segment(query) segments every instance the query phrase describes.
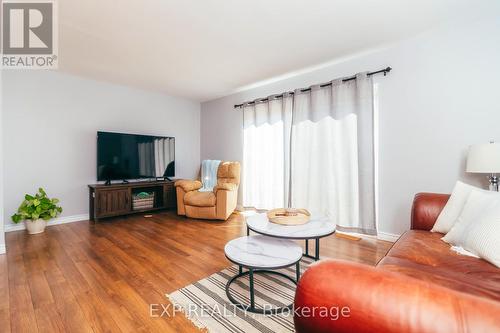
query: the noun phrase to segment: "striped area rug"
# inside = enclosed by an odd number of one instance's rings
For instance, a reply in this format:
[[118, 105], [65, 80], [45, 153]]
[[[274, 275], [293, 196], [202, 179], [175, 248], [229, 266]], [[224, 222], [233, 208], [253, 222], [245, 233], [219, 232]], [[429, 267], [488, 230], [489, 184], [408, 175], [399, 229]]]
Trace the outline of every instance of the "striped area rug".
[[[270, 333], [277, 332], [294, 332], [293, 315], [291, 311], [280, 314], [266, 315], [250, 313], [235, 307], [227, 298], [225, 291], [225, 287], [228, 280], [238, 273], [238, 266], [232, 266], [210, 276], [167, 295], [176, 310], [183, 312], [197, 327], [216, 333], [230, 332], [239, 333], [262, 332]], [[271, 306], [286, 306], [293, 303], [295, 292], [295, 285], [286, 279], [275, 275], [263, 274], [254, 274], [255, 299], [256, 307], [267, 309]], [[248, 276], [244, 276], [231, 284], [231, 295], [238, 301], [245, 304], [249, 304], [249, 283]], [[277, 270], [295, 279], [295, 265], [291, 267]], [[301, 261], [301, 274], [314, 260], [304, 257]]]

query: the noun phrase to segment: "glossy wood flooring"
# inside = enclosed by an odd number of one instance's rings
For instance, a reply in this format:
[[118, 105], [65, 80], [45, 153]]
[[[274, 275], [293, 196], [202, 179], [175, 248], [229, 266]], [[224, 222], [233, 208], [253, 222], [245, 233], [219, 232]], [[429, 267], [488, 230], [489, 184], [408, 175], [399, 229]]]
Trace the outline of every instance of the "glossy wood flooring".
[[[213, 222], [193, 220], [178, 217], [172, 212], [157, 213], [151, 218], [132, 216], [104, 221], [96, 225], [80, 222], [48, 227], [44, 234], [29, 236], [23, 231], [6, 233], [7, 255], [0, 255], [0, 332], [200, 332], [182, 314], [172, 317], [151, 318], [150, 313], [150, 304], [169, 304], [165, 294], [201, 279], [230, 265], [224, 255], [223, 249], [226, 242], [246, 233], [242, 215], [233, 215], [228, 222]], [[354, 241], [331, 236], [321, 241], [321, 257], [341, 258], [374, 265], [386, 252], [392, 243], [373, 240]]]

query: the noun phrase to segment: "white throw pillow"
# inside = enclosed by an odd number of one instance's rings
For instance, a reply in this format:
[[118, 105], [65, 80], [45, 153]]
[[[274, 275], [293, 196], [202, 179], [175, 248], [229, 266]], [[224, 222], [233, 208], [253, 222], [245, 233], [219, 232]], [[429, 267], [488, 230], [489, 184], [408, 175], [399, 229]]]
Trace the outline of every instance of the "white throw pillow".
[[447, 203], [441, 212], [436, 221], [436, 222], [430, 232], [448, 233], [455, 223], [460, 215], [469, 196], [472, 190], [475, 190], [485, 192], [490, 192], [467, 184], [457, 181], [450, 197]]
[[482, 218], [482, 216], [489, 213], [493, 209], [500, 204], [500, 192], [485, 192], [476, 190], [472, 190], [465, 204], [461, 213], [456, 222], [449, 232], [442, 238], [442, 240], [453, 245], [462, 246], [464, 239], [469, 228]]
[[462, 247], [466, 250], [488, 261], [498, 267], [500, 267], [500, 193], [496, 192], [496, 195], [489, 195], [475, 191], [472, 191], [462, 213], [457, 222], [446, 236], [442, 238], [445, 242]]

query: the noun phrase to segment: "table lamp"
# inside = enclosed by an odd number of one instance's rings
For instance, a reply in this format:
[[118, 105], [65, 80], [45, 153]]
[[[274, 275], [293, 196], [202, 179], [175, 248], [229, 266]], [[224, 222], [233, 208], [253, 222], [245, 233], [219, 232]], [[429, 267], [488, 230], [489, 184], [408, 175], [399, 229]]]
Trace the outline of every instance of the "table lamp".
[[466, 171], [470, 173], [482, 173], [489, 174], [488, 178], [490, 183], [489, 188], [492, 191], [498, 191], [498, 178], [496, 174], [500, 173], [500, 143], [490, 142], [492, 143], [474, 145], [469, 148], [467, 159]]

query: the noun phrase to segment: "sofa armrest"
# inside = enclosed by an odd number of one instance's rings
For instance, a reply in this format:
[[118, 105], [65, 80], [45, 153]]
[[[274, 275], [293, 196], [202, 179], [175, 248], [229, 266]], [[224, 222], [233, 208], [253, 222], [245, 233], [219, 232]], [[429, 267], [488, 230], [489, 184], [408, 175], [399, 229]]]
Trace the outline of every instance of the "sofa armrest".
[[175, 187], [180, 187], [186, 192], [188, 192], [200, 189], [202, 187], [202, 183], [200, 181], [196, 180], [179, 180], [175, 182]]
[[[295, 298], [294, 316], [295, 328], [298, 333], [323, 332], [442, 332], [495, 332], [500, 330], [500, 304], [493, 301], [462, 293], [400, 274], [360, 264], [338, 260], [323, 260], [313, 264], [305, 272], [299, 281]], [[328, 313], [320, 310], [325, 307]]]
[[419, 193], [415, 195], [412, 207], [411, 218], [411, 230], [431, 230], [435, 223], [439, 215], [449, 199], [450, 195], [446, 194], [428, 193]]

